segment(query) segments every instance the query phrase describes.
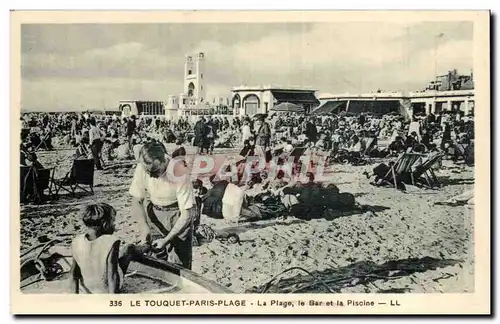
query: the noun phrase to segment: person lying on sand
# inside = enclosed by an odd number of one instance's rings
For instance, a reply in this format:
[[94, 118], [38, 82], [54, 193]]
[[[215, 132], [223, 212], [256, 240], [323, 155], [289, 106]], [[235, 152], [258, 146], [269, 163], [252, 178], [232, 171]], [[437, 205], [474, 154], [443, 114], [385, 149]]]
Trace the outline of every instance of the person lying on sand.
[[133, 258], [139, 252], [136, 246], [129, 244], [121, 248], [120, 247], [121, 240], [114, 235], [115, 229], [115, 218], [116, 212], [114, 208], [108, 204], [104, 203], [98, 203], [85, 206], [82, 213], [82, 219], [87, 231], [85, 234], [75, 237], [72, 242], [72, 247], [73, 263], [70, 273], [71, 291], [78, 294], [81, 288], [88, 293], [119, 293], [123, 283], [124, 274]]

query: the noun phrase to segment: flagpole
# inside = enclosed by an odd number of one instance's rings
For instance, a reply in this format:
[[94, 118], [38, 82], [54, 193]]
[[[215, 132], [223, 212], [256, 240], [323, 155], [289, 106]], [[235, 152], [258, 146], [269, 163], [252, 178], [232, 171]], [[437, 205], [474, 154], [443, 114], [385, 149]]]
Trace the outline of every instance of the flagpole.
[[439, 51], [438, 53], [439, 47], [439, 41], [444, 35], [443, 33], [439, 33], [439, 34], [435, 36], [435, 60], [434, 64], [435, 72], [435, 80], [436, 84], [438, 80], [438, 57]]

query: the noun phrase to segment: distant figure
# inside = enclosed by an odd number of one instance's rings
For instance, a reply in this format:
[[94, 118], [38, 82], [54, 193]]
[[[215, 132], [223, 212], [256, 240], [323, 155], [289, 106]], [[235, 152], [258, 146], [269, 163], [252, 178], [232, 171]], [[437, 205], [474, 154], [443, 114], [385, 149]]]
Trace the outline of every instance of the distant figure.
[[135, 115], [133, 115], [127, 120], [126, 127], [126, 134], [129, 145], [131, 150], [133, 149], [132, 146], [132, 139], [133, 135], [137, 133], [137, 130], [136, 119]]
[[203, 116], [200, 116], [197, 122], [195, 123], [194, 128], [194, 139], [193, 146], [197, 147], [197, 154], [198, 154], [202, 153], [203, 143], [203, 138], [205, 134], [205, 124]]

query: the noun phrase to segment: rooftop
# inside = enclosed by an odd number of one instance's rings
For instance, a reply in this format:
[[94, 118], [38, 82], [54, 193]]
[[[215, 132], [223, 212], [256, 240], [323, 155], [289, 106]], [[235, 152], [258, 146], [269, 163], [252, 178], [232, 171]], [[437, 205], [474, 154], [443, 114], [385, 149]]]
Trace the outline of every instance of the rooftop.
[[405, 92], [401, 91], [393, 92], [383, 92], [355, 94], [351, 93], [333, 94], [328, 93], [317, 95], [320, 100], [328, 99], [347, 98], [394, 98], [396, 99], [401, 98], [405, 98], [443, 96], [473, 96], [476, 92], [473, 90], [455, 90], [447, 91], [425, 90], [427, 91], [413, 92]]
[[308, 86], [285, 86], [272, 84], [268, 84], [266, 85], [262, 85], [248, 86], [244, 85], [238, 86], [231, 88], [231, 91], [241, 91], [270, 90], [286, 90], [303, 91], [314, 92], [318, 90]]

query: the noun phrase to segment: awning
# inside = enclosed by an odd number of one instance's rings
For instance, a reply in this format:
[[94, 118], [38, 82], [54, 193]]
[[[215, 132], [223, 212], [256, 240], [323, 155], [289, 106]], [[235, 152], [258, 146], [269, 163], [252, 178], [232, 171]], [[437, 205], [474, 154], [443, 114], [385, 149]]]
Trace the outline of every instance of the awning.
[[400, 100], [351, 100], [347, 111], [347, 115], [356, 116], [360, 115], [362, 113], [368, 114], [376, 116], [380, 116], [390, 114], [400, 115], [401, 113], [400, 109], [401, 105]]
[[329, 115], [335, 113], [337, 113], [343, 110], [345, 110], [346, 104], [347, 106], [347, 101], [327, 101], [321, 105], [313, 111], [312, 111], [311, 115]]
[[316, 97], [313, 92], [300, 92], [272, 90], [271, 89], [271, 93], [278, 103], [286, 102], [298, 104], [319, 104], [319, 100]]
[[281, 103], [275, 106], [270, 109], [271, 111], [286, 112], [304, 113], [305, 111], [303, 107], [292, 103], [286, 102], [285, 103]]

